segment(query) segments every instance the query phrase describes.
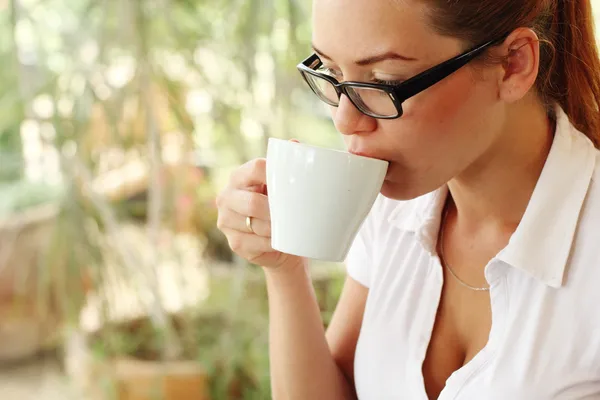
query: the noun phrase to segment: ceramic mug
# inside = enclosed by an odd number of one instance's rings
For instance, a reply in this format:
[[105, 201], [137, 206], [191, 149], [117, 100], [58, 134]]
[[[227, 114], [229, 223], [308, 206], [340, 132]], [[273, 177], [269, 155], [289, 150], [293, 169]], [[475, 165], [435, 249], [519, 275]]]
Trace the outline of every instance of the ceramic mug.
[[271, 242], [273, 249], [289, 254], [326, 261], [337, 262], [344, 261], [351, 245], [382, 187], [388, 166], [387, 161], [365, 157], [341, 151], [313, 146], [274, 138], [269, 138], [267, 154], [267, 179], [268, 197], [271, 219]]

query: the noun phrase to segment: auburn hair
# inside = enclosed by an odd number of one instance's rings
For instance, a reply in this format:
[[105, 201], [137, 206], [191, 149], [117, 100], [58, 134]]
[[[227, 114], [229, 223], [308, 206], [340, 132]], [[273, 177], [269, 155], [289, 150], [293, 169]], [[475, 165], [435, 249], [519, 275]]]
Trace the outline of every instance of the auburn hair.
[[589, 137], [596, 147], [600, 147], [600, 61], [594, 29], [594, 20], [590, 0], [423, 0], [431, 6], [430, 17], [434, 27], [440, 34], [460, 38], [470, 45], [474, 45], [486, 39], [494, 39], [521, 27], [528, 27], [535, 31], [540, 39], [540, 67], [536, 88], [542, 100], [550, 113], [554, 103], [558, 103], [566, 113], [575, 127]]

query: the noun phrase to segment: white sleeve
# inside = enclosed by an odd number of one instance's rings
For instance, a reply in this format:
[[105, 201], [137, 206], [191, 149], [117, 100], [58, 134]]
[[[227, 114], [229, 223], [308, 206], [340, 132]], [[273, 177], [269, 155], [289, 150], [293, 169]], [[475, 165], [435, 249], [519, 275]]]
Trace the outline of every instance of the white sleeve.
[[375, 231], [377, 220], [377, 207], [378, 199], [361, 227], [351, 246], [345, 261], [346, 269], [349, 276], [366, 287], [370, 287], [373, 256], [372, 258], [373, 247], [375, 243]]

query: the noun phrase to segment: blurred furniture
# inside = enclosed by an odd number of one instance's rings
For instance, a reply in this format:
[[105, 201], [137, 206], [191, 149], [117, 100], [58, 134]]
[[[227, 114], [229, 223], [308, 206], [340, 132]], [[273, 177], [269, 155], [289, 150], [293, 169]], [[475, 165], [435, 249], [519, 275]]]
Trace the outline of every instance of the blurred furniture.
[[[0, 363], [21, 360], [58, 345], [59, 330], [65, 315], [59, 302], [70, 289], [61, 251], [73, 251], [73, 249], [52, 247], [55, 243], [53, 239], [56, 232], [56, 225], [59, 215], [59, 207], [55, 205], [44, 205], [31, 208], [0, 220]], [[80, 288], [83, 281], [77, 278]]]

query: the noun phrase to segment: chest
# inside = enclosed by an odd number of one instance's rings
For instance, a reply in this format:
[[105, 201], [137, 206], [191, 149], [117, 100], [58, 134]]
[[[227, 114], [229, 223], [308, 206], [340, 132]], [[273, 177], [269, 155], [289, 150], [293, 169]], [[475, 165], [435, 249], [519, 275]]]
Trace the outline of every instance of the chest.
[[[493, 262], [489, 266], [488, 276], [493, 277], [487, 301], [473, 302], [465, 314], [457, 314], [449, 297], [442, 299], [443, 272], [431, 257], [415, 253], [406, 258], [410, 265], [395, 264], [394, 270], [384, 269], [371, 287], [355, 358], [355, 381], [360, 399], [427, 399], [426, 381], [427, 377], [426, 362], [432, 361], [433, 382], [440, 386], [439, 399], [525, 399], [540, 398], [573, 399], [600, 396], [600, 325], [595, 307], [576, 305], [583, 294], [566, 289], [559, 294], [542, 288], [535, 282]], [[439, 310], [448, 314], [451, 318], [439, 317]], [[430, 349], [434, 343], [438, 350], [432, 353]], [[456, 327], [456, 321], [460, 321], [462, 327]]]
[[485, 346], [488, 340], [491, 327], [491, 310], [489, 293], [485, 291], [475, 291], [467, 288], [451, 275], [451, 272], [445, 269], [443, 287], [428, 346], [422, 369], [424, 383], [427, 395], [431, 399], [437, 399], [446, 384], [447, 379], [455, 372], [470, 362]]

